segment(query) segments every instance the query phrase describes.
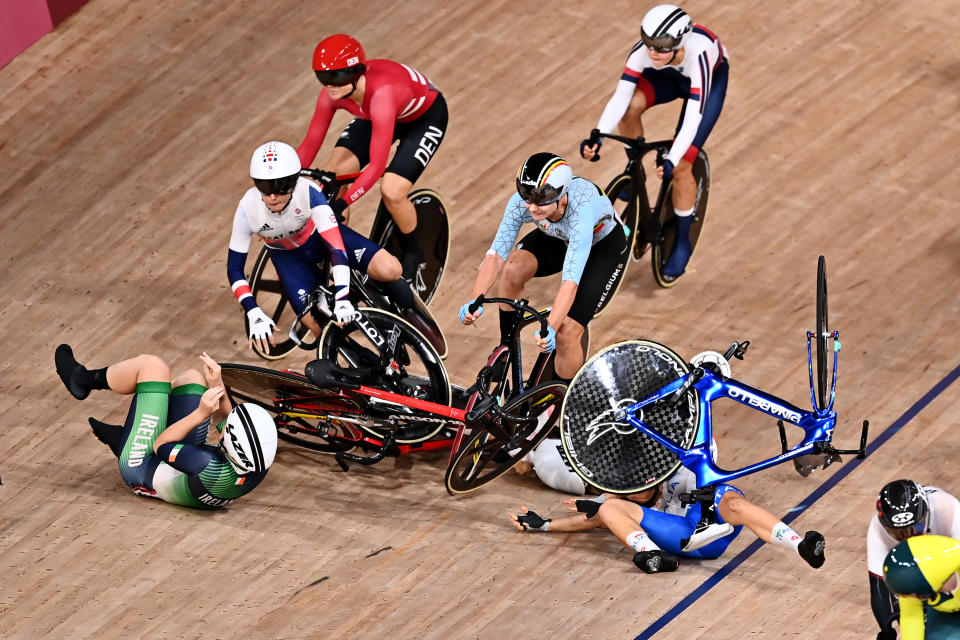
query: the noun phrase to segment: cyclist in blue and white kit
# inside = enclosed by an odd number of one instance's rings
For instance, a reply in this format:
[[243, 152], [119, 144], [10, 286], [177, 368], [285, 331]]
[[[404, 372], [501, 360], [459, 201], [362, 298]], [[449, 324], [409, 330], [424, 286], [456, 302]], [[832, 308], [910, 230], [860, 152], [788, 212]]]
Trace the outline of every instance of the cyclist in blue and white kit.
[[[637, 137], [645, 135], [641, 116], [650, 107], [682, 98], [684, 103], [672, 146], [658, 173], [664, 179], [672, 179], [672, 198], [677, 218], [677, 242], [663, 269], [665, 278], [673, 279], [683, 274], [691, 252], [689, 233], [697, 198], [697, 185], [692, 173], [692, 165], [715, 124], [723, 107], [729, 74], [728, 52], [716, 35], [701, 25], [693, 24], [687, 13], [672, 4], [654, 6], [644, 17], [641, 26], [641, 40], [632, 48], [617, 88], [606, 106], [596, 127], [601, 133], [610, 133], [616, 126], [622, 136]], [[599, 150], [600, 144], [585, 139], [580, 146], [581, 156], [591, 160]], [[628, 156], [634, 161], [633, 150], [627, 149]]]
[[[673, 572], [679, 567], [680, 558], [711, 559], [720, 557], [745, 525], [765, 542], [793, 550], [813, 568], [820, 568], [825, 560], [825, 538], [817, 531], [809, 531], [802, 537], [769, 511], [747, 499], [739, 489], [725, 483], [705, 489], [706, 497], [684, 505], [680, 494], [690, 494], [697, 490], [696, 478], [692, 471], [681, 466], [674, 475], [659, 485], [640, 493], [622, 496], [604, 494], [594, 498], [565, 500], [568, 510], [577, 514], [554, 519], [546, 518], [524, 506], [518, 513], [508, 512], [508, 518], [517, 530], [533, 532], [572, 532], [607, 528], [628, 548], [634, 551], [634, 564], [645, 573]], [[711, 513], [708, 521], [703, 521], [704, 509]]]
[[[296, 151], [285, 143], [273, 141], [260, 145], [251, 158], [250, 174], [255, 186], [244, 194], [235, 212], [227, 262], [228, 278], [235, 296], [248, 316], [250, 342], [256, 341], [263, 354], [268, 352], [275, 323], [257, 304], [243, 272], [252, 237], [259, 234], [268, 248], [279, 279], [294, 311], [299, 315], [306, 308], [306, 299], [320, 281], [318, 263], [330, 260], [335, 288], [335, 306], [332, 312], [334, 321], [341, 324], [351, 321], [356, 312], [349, 298], [350, 268], [367, 273], [404, 310], [413, 309], [413, 293], [408, 283], [401, 279], [401, 267], [398, 260], [366, 237], [339, 223], [320, 188], [310, 180], [300, 177], [301, 164]], [[302, 318], [302, 323], [318, 337], [321, 331], [319, 324], [308, 314]]]
[[[472, 324], [483, 312], [482, 306], [472, 313], [468, 310], [472, 301], [489, 290], [502, 270], [497, 296], [517, 299], [522, 297], [525, 284], [532, 278], [562, 273], [562, 282], [548, 318], [548, 334], [546, 338], [536, 337], [538, 347], [545, 353], [556, 349], [555, 371], [559, 378], [569, 381], [586, 359], [581, 344], [583, 331], [610, 290], [608, 283], [614, 281], [626, 258], [627, 247], [625, 230], [608, 199], [598, 187], [588, 180], [574, 176], [568, 162], [552, 153], [538, 153], [529, 157], [520, 168], [516, 181], [517, 193], [508, 201], [495, 238], [482, 263], [473, 288], [471, 301], [461, 307], [459, 317], [462, 324]], [[506, 343], [512, 311], [500, 309], [501, 340]], [[534, 222], [538, 226], [514, 245], [521, 225]]]

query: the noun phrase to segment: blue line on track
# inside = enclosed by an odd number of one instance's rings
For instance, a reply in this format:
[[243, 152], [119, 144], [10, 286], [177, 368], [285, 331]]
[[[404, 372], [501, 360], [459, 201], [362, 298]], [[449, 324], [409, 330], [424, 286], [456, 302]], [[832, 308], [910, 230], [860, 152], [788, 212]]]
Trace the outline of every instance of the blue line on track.
[[[766, 544], [757, 538], [709, 578], [638, 635], [634, 640], [646, 640], [661, 630], [671, 621], [678, 616], [762, 547]], [[866, 456], [868, 457], [891, 438], [956, 380], [960, 377], [960, 365], [958, 365], [930, 390], [907, 410], [866, 447]], [[784, 524], [789, 524], [816, 502], [865, 461], [854, 458], [816, 489], [797, 506], [790, 510], [783, 520]]]

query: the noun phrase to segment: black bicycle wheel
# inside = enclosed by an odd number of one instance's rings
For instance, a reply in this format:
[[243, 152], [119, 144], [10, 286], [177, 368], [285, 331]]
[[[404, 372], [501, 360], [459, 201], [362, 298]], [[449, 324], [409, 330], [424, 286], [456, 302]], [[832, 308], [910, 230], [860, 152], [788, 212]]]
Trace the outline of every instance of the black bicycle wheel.
[[[367, 384], [384, 390], [449, 406], [451, 395], [449, 380], [440, 358], [426, 339], [413, 327], [400, 317], [379, 309], [363, 308], [361, 319], [341, 329], [331, 322], [326, 326], [321, 337], [318, 357], [332, 360], [341, 367], [369, 369], [372, 377]], [[384, 423], [399, 425], [395, 434], [397, 443], [412, 443], [421, 442], [434, 436], [447, 424], [448, 420], [428, 418], [405, 407], [383, 402], [386, 409], [376, 411]], [[383, 437], [383, 431], [367, 427], [374, 434]], [[385, 340], [381, 345], [377, 342], [381, 337]], [[370, 410], [376, 408], [371, 400]]]
[[[645, 340], [632, 340], [615, 344], [599, 352], [582, 367], [572, 381], [563, 405], [560, 430], [564, 450], [575, 471], [587, 483], [609, 493], [626, 494], [639, 492], [655, 485], [672, 475], [680, 465], [679, 457], [625, 421], [614, 420], [613, 416], [622, 409], [648, 396], [667, 384], [685, 375], [689, 369], [683, 358], [661, 344]], [[644, 408], [638, 417], [653, 429], [685, 448], [693, 444], [699, 425], [699, 405], [696, 391], [692, 390], [677, 404], [662, 402]]]
[[[417, 214], [417, 236], [422, 252], [422, 261], [417, 264], [411, 283], [415, 292], [425, 304], [429, 303], [438, 288], [443, 275], [449, 248], [449, 224], [446, 206], [438, 192], [427, 189], [418, 189], [410, 193], [408, 197], [415, 207]], [[382, 233], [370, 236], [392, 254], [403, 260], [403, 248], [398, 237], [394, 236], [395, 225], [386, 208], [381, 205], [374, 223], [374, 232], [383, 229]]]
[[821, 254], [818, 260], [817, 289], [816, 318], [816, 368], [818, 399], [818, 408], [822, 410], [826, 409], [828, 400], [827, 396], [828, 390], [828, 370], [831, 364], [828, 358], [828, 339], [831, 343], [828, 321], [827, 290], [825, 258]]
[[[663, 274], [663, 268], [673, 249], [676, 237], [676, 218], [672, 198], [672, 185], [669, 186], [658, 213], [661, 229], [660, 237], [654, 242], [651, 257], [653, 273], [659, 286], [666, 288], [674, 286], [679, 278], [671, 278]], [[710, 183], [710, 169], [708, 157], [701, 149], [692, 169], [697, 186], [697, 197], [694, 214], [694, 218], [689, 230], [691, 248], [690, 261], [701, 237], [706, 214]]]
[[[276, 337], [281, 338], [276, 345], [272, 345], [269, 353], [263, 353], [254, 341], [253, 345], [253, 353], [266, 360], [278, 360], [289, 354], [297, 345], [289, 336], [287, 332], [296, 318], [296, 314], [290, 305], [269, 255], [269, 250], [263, 246], [254, 264], [249, 280], [252, 295], [260, 308], [273, 319], [277, 327]], [[302, 339], [309, 332], [302, 327], [298, 334]], [[245, 317], [245, 330], [249, 336], [249, 322]]]
[[279, 438], [301, 447], [326, 453], [337, 453], [351, 450], [363, 437], [362, 431], [352, 425], [351, 421], [362, 419], [363, 406], [354, 399], [318, 387], [298, 374], [238, 364], [222, 364], [221, 373], [228, 397], [234, 405], [244, 402], [252, 402], [264, 408], [274, 415]]
[[548, 382], [532, 388], [512, 400], [502, 408], [503, 413], [521, 418], [536, 418], [533, 422], [515, 422], [494, 418], [496, 428], [492, 431], [480, 427], [459, 451], [445, 472], [445, 486], [450, 494], [465, 493], [477, 489], [504, 474], [547, 436], [560, 416], [560, 407], [566, 391], [566, 385], [558, 382]]

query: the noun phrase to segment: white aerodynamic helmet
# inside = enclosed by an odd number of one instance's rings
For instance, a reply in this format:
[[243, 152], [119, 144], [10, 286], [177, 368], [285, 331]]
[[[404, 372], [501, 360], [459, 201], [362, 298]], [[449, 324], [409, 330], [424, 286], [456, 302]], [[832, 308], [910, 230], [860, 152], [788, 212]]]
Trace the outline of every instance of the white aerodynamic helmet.
[[301, 169], [301, 164], [295, 149], [286, 143], [275, 141], [270, 141], [257, 148], [251, 159], [250, 168], [250, 175], [259, 191], [266, 195], [275, 194], [284, 195], [291, 193], [296, 185]]
[[223, 431], [222, 449], [230, 463], [239, 474], [266, 471], [274, 462], [277, 446], [277, 430], [272, 416], [264, 408], [252, 403], [241, 403], [232, 410], [228, 416]]
[[662, 4], [654, 7], [647, 12], [642, 21], [641, 30], [641, 39], [645, 46], [664, 53], [679, 49], [692, 29], [692, 22], [685, 11], [674, 5]]

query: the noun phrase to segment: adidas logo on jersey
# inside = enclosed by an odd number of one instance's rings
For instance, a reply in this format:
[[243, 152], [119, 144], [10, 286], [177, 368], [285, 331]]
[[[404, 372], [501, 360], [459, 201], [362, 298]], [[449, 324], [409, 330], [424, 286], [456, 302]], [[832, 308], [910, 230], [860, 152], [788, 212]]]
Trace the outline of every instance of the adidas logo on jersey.
[[258, 233], [262, 233], [264, 232], [273, 230], [273, 229], [268, 223], [264, 223], [262, 227], [258, 230]]
[[365, 252], [366, 248], [360, 248], [362, 249], [358, 249], [354, 250], [355, 258], [358, 262], [362, 259], [362, 257]]

